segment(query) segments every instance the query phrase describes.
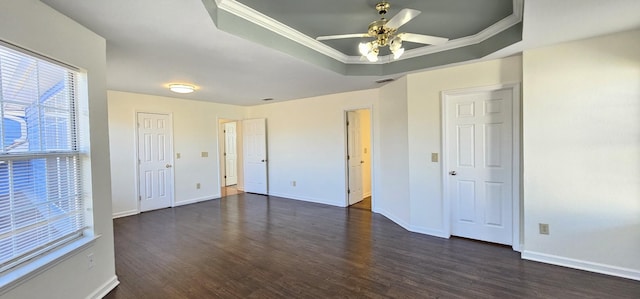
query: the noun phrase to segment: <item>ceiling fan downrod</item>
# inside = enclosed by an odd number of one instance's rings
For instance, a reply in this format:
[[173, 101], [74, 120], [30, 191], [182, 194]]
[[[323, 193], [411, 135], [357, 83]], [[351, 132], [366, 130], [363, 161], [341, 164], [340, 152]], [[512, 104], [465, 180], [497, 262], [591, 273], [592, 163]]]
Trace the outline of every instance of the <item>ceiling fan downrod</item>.
[[378, 3], [375, 8], [377, 8], [376, 9], [380, 15], [384, 16], [387, 12], [390, 7], [390, 5], [388, 2], [385, 1]]
[[381, 19], [373, 22], [369, 25], [368, 30], [369, 35], [377, 39], [378, 46], [386, 46], [390, 37], [395, 31], [395, 29], [384, 26], [388, 22], [384, 17], [390, 8], [390, 4], [385, 1], [378, 3], [375, 7], [378, 12], [382, 17]]

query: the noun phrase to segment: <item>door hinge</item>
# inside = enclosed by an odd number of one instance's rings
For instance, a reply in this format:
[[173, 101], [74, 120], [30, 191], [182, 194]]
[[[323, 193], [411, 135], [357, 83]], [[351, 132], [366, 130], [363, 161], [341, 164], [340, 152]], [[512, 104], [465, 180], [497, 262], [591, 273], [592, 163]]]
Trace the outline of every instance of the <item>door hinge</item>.
[[138, 163], [141, 164], [141, 160], [139, 159], [138, 158]]
[[346, 125], [349, 126], [350, 124], [349, 120], [348, 122], [347, 120]]
[[348, 194], [350, 194], [350, 189], [348, 189]]
[[139, 201], [141, 201], [141, 196], [139, 196]]
[[347, 156], [347, 160], [350, 160], [350, 156], [348, 154]]
[[226, 179], [227, 177], [225, 174], [224, 178]]
[[223, 153], [224, 156], [228, 155], [225, 153], [227, 152]]
[[226, 133], [226, 130], [223, 130], [223, 133]]

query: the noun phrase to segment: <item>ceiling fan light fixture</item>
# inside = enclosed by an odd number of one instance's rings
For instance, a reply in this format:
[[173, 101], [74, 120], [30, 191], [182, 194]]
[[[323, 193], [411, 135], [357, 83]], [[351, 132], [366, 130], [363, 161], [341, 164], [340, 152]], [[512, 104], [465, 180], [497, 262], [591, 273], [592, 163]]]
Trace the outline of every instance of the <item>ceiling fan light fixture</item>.
[[368, 53], [367, 53], [366, 57], [369, 62], [376, 62], [378, 61], [378, 57], [379, 51], [377, 47], [375, 48], [374, 48]]
[[419, 34], [398, 32], [399, 28], [422, 13], [418, 10], [406, 8], [401, 10], [394, 16], [388, 20], [384, 17], [390, 8], [390, 4], [385, 0], [381, 0], [375, 7], [378, 12], [382, 17], [378, 20], [374, 21], [369, 24], [367, 33], [346, 34], [323, 36], [316, 37], [316, 40], [328, 40], [348, 38], [374, 38], [375, 40], [368, 42], [361, 42], [358, 46], [359, 53], [370, 62], [374, 62], [378, 61], [379, 48], [388, 46], [394, 60], [399, 59], [406, 50], [402, 47], [402, 41], [430, 45], [438, 45], [447, 42], [448, 38]]
[[404, 48], [400, 48], [393, 51], [392, 49], [393, 56], [394, 61], [395, 59], [399, 59], [401, 57], [405, 50]]
[[187, 93], [191, 93], [195, 91], [195, 86], [193, 85], [185, 84], [179, 83], [181, 84], [171, 84], [170, 83], [169, 88], [172, 92], [185, 94]]
[[360, 43], [358, 48], [361, 55], [365, 56], [371, 51], [372, 47], [371, 43], [366, 43], [362, 42], [364, 43]]
[[389, 49], [393, 52], [401, 48], [402, 46], [402, 40], [399, 36], [395, 36], [389, 43]]

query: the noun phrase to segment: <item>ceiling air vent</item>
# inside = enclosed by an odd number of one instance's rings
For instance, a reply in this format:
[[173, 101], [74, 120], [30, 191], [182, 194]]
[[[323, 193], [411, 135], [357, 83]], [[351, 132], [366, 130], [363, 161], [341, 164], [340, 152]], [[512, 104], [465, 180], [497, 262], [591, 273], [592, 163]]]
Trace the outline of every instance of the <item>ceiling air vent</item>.
[[275, 99], [271, 98], [266, 98], [262, 99], [262, 101], [272, 101]]
[[386, 78], [388, 79], [383, 79], [375, 81], [376, 83], [381, 84], [395, 81], [395, 79], [391, 78]]

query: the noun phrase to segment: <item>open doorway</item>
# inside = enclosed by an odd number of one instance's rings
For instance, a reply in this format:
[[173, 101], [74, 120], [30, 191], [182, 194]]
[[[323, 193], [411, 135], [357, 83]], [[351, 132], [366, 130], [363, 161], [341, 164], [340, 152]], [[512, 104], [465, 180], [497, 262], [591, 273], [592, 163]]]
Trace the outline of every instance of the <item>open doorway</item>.
[[346, 126], [347, 146], [346, 150], [347, 172], [347, 205], [352, 208], [372, 210], [372, 201], [371, 154], [371, 114], [370, 109], [359, 109], [346, 111]]
[[240, 167], [242, 159], [241, 141], [242, 137], [240, 128], [241, 122], [235, 120], [221, 119], [219, 121], [219, 140], [220, 177], [221, 197], [223, 197], [237, 194], [242, 192], [242, 168]]

